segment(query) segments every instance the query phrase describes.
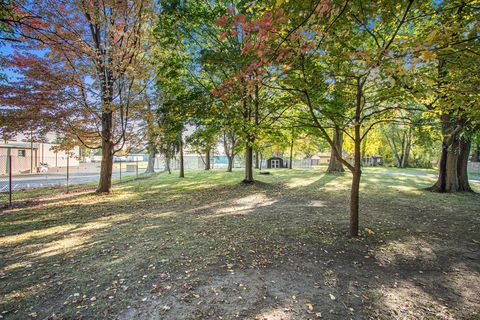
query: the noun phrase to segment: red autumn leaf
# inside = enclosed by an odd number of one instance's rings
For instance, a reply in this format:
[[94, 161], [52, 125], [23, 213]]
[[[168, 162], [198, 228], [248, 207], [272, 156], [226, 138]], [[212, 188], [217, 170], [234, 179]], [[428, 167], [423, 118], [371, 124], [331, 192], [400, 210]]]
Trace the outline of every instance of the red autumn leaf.
[[227, 23], [229, 19], [227, 16], [222, 16], [216, 20], [215, 24], [221, 27], [224, 27]]

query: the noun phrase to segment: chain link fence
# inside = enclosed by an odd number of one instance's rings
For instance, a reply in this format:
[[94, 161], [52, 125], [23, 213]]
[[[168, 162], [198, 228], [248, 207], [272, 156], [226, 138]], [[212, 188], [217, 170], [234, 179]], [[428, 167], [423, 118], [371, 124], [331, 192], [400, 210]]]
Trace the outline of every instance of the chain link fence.
[[[59, 155], [53, 157], [31, 156], [27, 153], [19, 153], [0, 156], [0, 208], [11, 205], [15, 200], [24, 200], [34, 196], [43, 194], [46, 188], [56, 188], [67, 192], [75, 185], [95, 187], [99, 180], [101, 161], [80, 162], [75, 156]], [[147, 167], [146, 157], [128, 157], [124, 159], [117, 157], [114, 160], [112, 178], [114, 183], [135, 179], [142, 175]], [[185, 169], [204, 169], [205, 165], [200, 156], [186, 155], [184, 159]], [[226, 168], [228, 162], [224, 158], [216, 156], [211, 158], [211, 168]], [[293, 168], [306, 168], [311, 167], [311, 159], [293, 160]], [[156, 157], [154, 168], [157, 172], [166, 170], [166, 165], [163, 157]], [[470, 162], [468, 168], [470, 174], [480, 175], [480, 162]], [[178, 159], [172, 159], [170, 166], [172, 170], [176, 170], [180, 167]], [[234, 163], [236, 168], [244, 167], [244, 160], [239, 156]], [[262, 168], [267, 168], [267, 161], [263, 158]], [[39, 192], [25, 192], [25, 190], [35, 190]]]
[[[16, 154], [14, 155], [0, 155], [0, 207], [10, 206], [15, 200], [24, 200], [36, 195], [41, 194], [42, 188], [50, 188], [54, 187], [67, 192], [75, 185], [96, 186], [99, 180], [100, 174], [100, 162], [81, 162], [75, 157], [62, 156], [48, 157], [30, 157], [26, 154]], [[147, 162], [140, 159], [129, 161], [118, 159], [113, 164], [112, 180], [115, 183], [138, 178], [147, 166]], [[37, 193], [27, 193], [26, 190], [33, 190], [38, 189]]]
[[475, 175], [480, 176], [480, 162], [469, 162], [468, 165], [468, 173], [471, 174], [477, 174]]
[[0, 207], [2, 206], [11, 205], [12, 201], [12, 179], [11, 160], [11, 156], [0, 156]]

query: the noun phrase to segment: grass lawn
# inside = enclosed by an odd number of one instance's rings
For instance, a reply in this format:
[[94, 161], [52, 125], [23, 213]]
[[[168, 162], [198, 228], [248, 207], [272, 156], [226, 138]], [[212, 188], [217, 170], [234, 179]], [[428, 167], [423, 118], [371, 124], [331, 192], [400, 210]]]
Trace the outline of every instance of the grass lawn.
[[[11, 319], [221, 319], [480, 319], [480, 194], [437, 194], [422, 190], [433, 183], [432, 177], [389, 174], [369, 169], [362, 179], [361, 210], [361, 238], [347, 238], [350, 175], [325, 175], [321, 169], [293, 170], [280, 169], [267, 176], [256, 175], [259, 181], [255, 185], [241, 186], [242, 170], [230, 174], [220, 171], [187, 171], [184, 179], [165, 174], [115, 185], [112, 195], [96, 195], [86, 186], [68, 194], [51, 192], [28, 203], [0, 211], [0, 318]], [[480, 191], [480, 183], [471, 182], [476, 191]]]

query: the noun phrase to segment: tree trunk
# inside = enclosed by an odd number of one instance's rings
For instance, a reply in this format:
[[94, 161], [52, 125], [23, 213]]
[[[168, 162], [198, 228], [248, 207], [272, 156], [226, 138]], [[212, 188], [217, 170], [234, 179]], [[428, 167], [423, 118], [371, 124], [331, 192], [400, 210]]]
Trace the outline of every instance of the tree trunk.
[[234, 158], [235, 154], [234, 150], [235, 146], [235, 141], [234, 134], [223, 131], [223, 137], [224, 151], [227, 157], [228, 162], [227, 167], [227, 172], [232, 172], [234, 164]]
[[102, 158], [100, 176], [99, 184], [97, 190], [98, 193], [110, 193], [112, 184], [113, 159], [114, 151], [114, 144], [112, 140], [113, 119], [113, 115], [111, 111], [109, 112], [102, 112], [102, 119]]
[[171, 173], [171, 168], [170, 163], [171, 159], [169, 155], [166, 154], [165, 157], [165, 169], [170, 175]]
[[145, 100], [147, 103], [147, 108], [145, 116], [147, 126], [147, 150], [149, 154], [148, 163], [146, 168], [145, 173], [149, 174], [155, 172], [155, 159], [157, 152], [157, 147], [156, 142], [157, 142], [155, 129], [153, 128], [158, 125], [155, 122], [155, 116], [150, 103], [150, 100], [147, 94], [147, 89], [144, 93], [145, 95]]
[[292, 134], [292, 138], [290, 143], [290, 147], [289, 164], [289, 169], [292, 169], [293, 165], [293, 155], [294, 143], [294, 139]]
[[211, 166], [210, 161], [210, 156], [211, 148], [208, 148], [206, 152], [205, 159], [205, 170], [210, 170]]
[[112, 182], [113, 162], [113, 149], [114, 147], [112, 142], [102, 141], [102, 158], [100, 174], [100, 179], [99, 184], [97, 190], [98, 193], [110, 193], [111, 191]]
[[460, 139], [459, 144], [459, 149], [457, 163], [458, 188], [458, 191], [469, 192], [473, 191], [469, 185], [468, 176], [468, 159], [470, 154], [471, 142], [472, 141], [468, 140]]
[[259, 152], [257, 151], [255, 151], [255, 169], [259, 169]]
[[362, 108], [363, 82], [360, 76], [357, 80], [356, 109], [354, 119], [354, 164], [352, 172], [352, 179], [350, 203], [350, 236], [354, 237], [358, 236], [359, 224], [359, 199], [361, 172], [362, 157], [361, 146], [362, 142], [360, 117]]
[[180, 146], [179, 155], [179, 176], [180, 178], [184, 178], [184, 162], [183, 145], [183, 138], [180, 134], [180, 139], [179, 148]]
[[437, 182], [431, 188], [432, 191], [439, 192], [455, 192], [459, 191], [458, 175], [457, 173], [458, 163], [459, 141], [455, 138], [453, 142], [449, 143], [445, 141], [449, 138], [444, 137], [442, 145], [442, 149], [441, 158], [439, 164], [439, 172]]
[[232, 153], [231, 155], [227, 155], [228, 163], [227, 168], [227, 172], [232, 172], [233, 166], [234, 156]]
[[[331, 148], [331, 152], [330, 159], [327, 171], [327, 173], [334, 173], [343, 172], [346, 170], [344, 170], [342, 162], [337, 158], [333, 149], [334, 148]], [[335, 125], [333, 137], [333, 142], [340, 155], [342, 154], [343, 144], [343, 133], [340, 128], [339, 126]]]
[[402, 152], [402, 156], [400, 156], [398, 151], [397, 146], [395, 142], [395, 133], [394, 131], [391, 133], [392, 137], [389, 136], [389, 133], [385, 132], [384, 133], [387, 143], [389, 146], [395, 158], [397, 164], [396, 165], [399, 169], [402, 165], [403, 159], [403, 150]]
[[[468, 183], [468, 177], [466, 180], [466, 174], [468, 159], [468, 155], [470, 147], [470, 143], [462, 142], [459, 133], [462, 127], [459, 121], [453, 121], [451, 116], [445, 113], [442, 117], [442, 133], [443, 137], [442, 144], [442, 151], [439, 166], [438, 178], [435, 184], [429, 189], [435, 192], [453, 192], [466, 191]], [[463, 186], [460, 187], [459, 176], [462, 175], [463, 182]]]
[[350, 236], [354, 237], [358, 236], [359, 224], [359, 197], [360, 187], [361, 173], [361, 169], [356, 170], [352, 174], [351, 194], [350, 205]]
[[150, 148], [148, 161], [146, 171], [145, 169], [145, 173], [154, 173], [155, 171], [154, 167], [155, 163], [156, 151], [152, 148]]
[[243, 181], [243, 183], [252, 183], [254, 182], [253, 175], [253, 150], [249, 142], [248, 141], [246, 145], [245, 158], [245, 177]]
[[404, 132], [404, 141], [402, 141], [402, 156], [400, 164], [400, 168], [406, 168], [408, 165], [408, 160], [410, 152], [411, 146], [411, 128], [408, 128], [408, 130]]

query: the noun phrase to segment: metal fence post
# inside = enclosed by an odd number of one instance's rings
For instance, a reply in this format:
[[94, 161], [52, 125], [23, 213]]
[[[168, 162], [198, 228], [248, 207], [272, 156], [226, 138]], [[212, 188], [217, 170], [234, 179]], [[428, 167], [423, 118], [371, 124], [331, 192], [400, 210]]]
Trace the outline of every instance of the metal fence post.
[[139, 167], [138, 169], [139, 163], [138, 158], [136, 158], [136, 177], [138, 180], [138, 171]]
[[67, 183], [67, 193], [69, 193], [69, 157], [67, 154], [67, 169], [66, 173]]
[[8, 162], [9, 162], [8, 166], [9, 174], [9, 206], [12, 206], [12, 191], [13, 193], [12, 186], [12, 157], [10, 154], [8, 157]]
[[122, 161], [120, 158], [119, 163], [120, 169], [119, 180], [121, 183], [122, 175]]

